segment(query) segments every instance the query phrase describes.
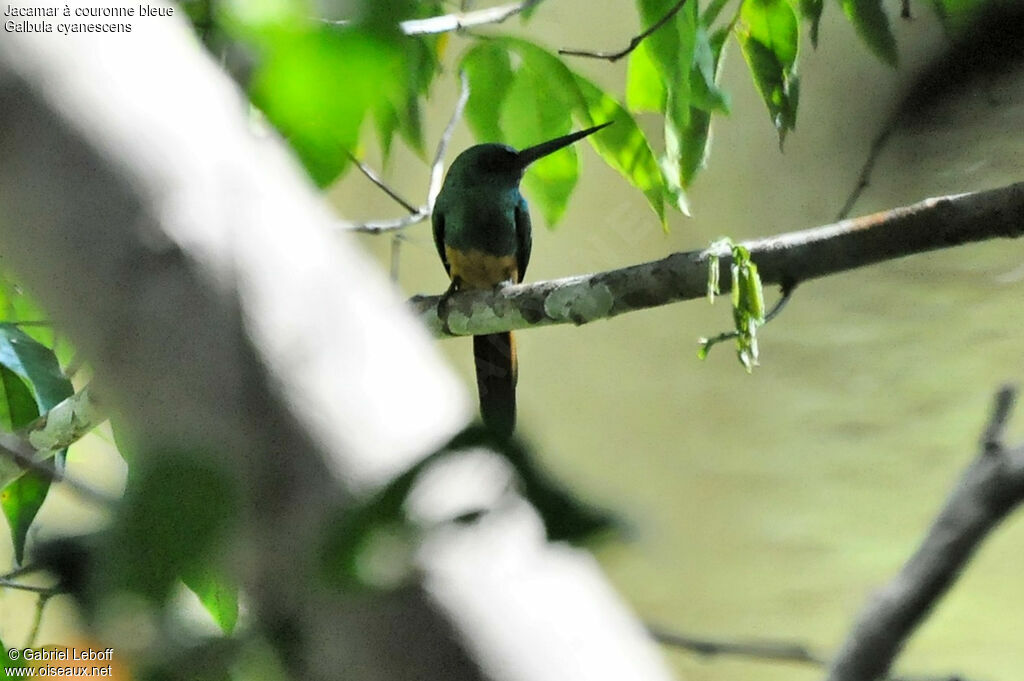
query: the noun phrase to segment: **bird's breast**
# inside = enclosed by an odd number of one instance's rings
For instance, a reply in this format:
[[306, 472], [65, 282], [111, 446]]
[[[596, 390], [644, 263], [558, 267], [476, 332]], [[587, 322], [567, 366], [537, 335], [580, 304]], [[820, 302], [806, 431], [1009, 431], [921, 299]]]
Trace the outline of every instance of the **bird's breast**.
[[503, 282], [519, 283], [519, 276], [516, 255], [496, 255], [477, 249], [462, 250], [446, 244], [445, 249], [446, 258], [449, 265], [451, 278], [459, 280], [462, 288], [479, 289], [491, 289]]

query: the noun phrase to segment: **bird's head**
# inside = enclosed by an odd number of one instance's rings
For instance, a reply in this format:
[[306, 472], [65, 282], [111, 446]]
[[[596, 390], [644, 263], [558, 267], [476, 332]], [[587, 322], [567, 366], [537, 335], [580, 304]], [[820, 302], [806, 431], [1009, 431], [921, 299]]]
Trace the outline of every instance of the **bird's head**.
[[449, 169], [446, 181], [454, 180], [464, 185], [483, 184], [502, 186], [517, 186], [528, 166], [535, 161], [567, 146], [611, 124], [607, 123], [573, 133], [518, 151], [508, 145], [489, 143], [476, 145], [465, 150], [455, 159]]

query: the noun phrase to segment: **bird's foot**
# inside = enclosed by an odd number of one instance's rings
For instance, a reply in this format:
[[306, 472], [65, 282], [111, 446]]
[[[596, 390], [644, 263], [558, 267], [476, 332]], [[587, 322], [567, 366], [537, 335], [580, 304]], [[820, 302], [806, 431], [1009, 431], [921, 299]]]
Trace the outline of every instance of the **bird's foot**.
[[442, 329], [446, 335], [454, 335], [451, 330], [449, 323], [450, 301], [451, 296], [459, 290], [460, 283], [458, 278], [454, 278], [446, 291], [440, 296], [437, 307], [437, 314], [442, 324]]

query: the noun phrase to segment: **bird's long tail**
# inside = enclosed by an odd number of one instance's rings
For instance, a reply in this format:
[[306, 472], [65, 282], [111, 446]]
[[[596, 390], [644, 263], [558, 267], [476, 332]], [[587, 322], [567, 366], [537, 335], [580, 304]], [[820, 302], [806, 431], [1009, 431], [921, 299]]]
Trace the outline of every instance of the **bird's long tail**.
[[510, 438], [515, 426], [516, 410], [515, 390], [517, 379], [517, 362], [514, 339], [511, 332], [474, 336], [473, 340], [476, 373], [482, 419], [487, 427], [499, 438]]

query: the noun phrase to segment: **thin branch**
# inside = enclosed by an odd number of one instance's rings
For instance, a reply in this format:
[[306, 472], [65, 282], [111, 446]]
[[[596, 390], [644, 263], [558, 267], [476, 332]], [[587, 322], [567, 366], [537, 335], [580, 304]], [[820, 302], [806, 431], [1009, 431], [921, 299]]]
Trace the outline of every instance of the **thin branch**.
[[[666, 646], [691, 652], [704, 657], [724, 656], [729, 657], [742, 657], [767, 662], [790, 663], [821, 668], [829, 665], [829, 658], [801, 643], [778, 640], [738, 640], [714, 639], [685, 635], [655, 627], [647, 626], [653, 639]], [[920, 675], [908, 676], [904, 675], [880, 677], [885, 681], [966, 681], [961, 675], [946, 674], [926, 676]]]
[[[530, 9], [542, 0], [523, 0], [522, 2], [514, 3], [467, 12], [454, 13], [421, 19], [413, 19], [400, 22], [399, 27], [402, 33], [408, 36], [419, 35], [432, 35], [501, 23], [512, 17]], [[335, 20], [319, 19], [322, 23], [339, 26], [344, 26], [350, 24], [350, 20]]]
[[725, 656], [744, 657], [777, 662], [788, 662], [822, 667], [828, 663], [827, 658], [812, 651], [802, 644], [783, 641], [741, 641], [696, 637], [666, 631], [659, 628], [648, 627], [652, 637], [658, 642], [664, 645], [685, 650], [709, 657], [716, 656]]
[[460, 85], [460, 94], [447, 125], [440, 138], [432, 164], [430, 178], [426, 208], [428, 213], [432, 212], [437, 196], [440, 192], [443, 178], [443, 165], [445, 156], [458, 123], [461, 119], [470, 95], [469, 81], [465, 71], [459, 71]]
[[616, 52], [595, 52], [586, 50], [566, 49], [559, 49], [558, 54], [566, 56], [573, 56], [607, 60], [611, 62], [615, 62], [629, 54], [639, 46], [641, 42], [659, 29], [672, 19], [683, 7], [687, 0], [681, 0], [656, 22], [640, 34], [631, 39], [626, 48]]
[[58, 594], [63, 592], [59, 588], [53, 587], [41, 587], [11, 580], [4, 578], [0, 578], [0, 588], [7, 588], [36, 593], [46, 597]]
[[65, 484], [68, 488], [85, 501], [106, 507], [112, 506], [116, 503], [114, 499], [90, 486], [57, 470], [50, 460], [37, 460], [38, 453], [25, 441], [13, 434], [7, 433], [0, 433], [0, 459], [8, 459], [22, 469], [38, 474], [53, 482]]
[[867, 157], [858, 177], [857, 182], [834, 220], [838, 221], [846, 219], [849, 215], [865, 189], [870, 185], [870, 178], [878, 158], [896, 126], [897, 117], [893, 117], [885, 126], [872, 143]]
[[51, 597], [58, 592], [54, 591], [50, 593], [39, 592], [38, 594], [32, 626], [24, 646], [26, 648], [31, 648], [35, 646], [41, 627], [45, 607]]
[[[812, 279], [918, 253], [996, 238], [1019, 238], [1024, 235], [1024, 182], [992, 190], [928, 199], [916, 204], [807, 230], [745, 242], [765, 286]], [[731, 289], [731, 253], [727, 247], [714, 254], [704, 250], [671, 254], [663, 259], [614, 270], [530, 284], [519, 284], [492, 291], [466, 291], [454, 293], [448, 300], [447, 328], [437, 314], [438, 296], [416, 296], [411, 303], [423, 322], [434, 335], [476, 335], [565, 323], [582, 324], [631, 312], [706, 296], [708, 257], [717, 254], [721, 264], [723, 293]]]
[[530, 9], [542, 0], [523, 0], [522, 2], [514, 3], [462, 13], [456, 13], [428, 18], [403, 21], [400, 25], [402, 32], [407, 35], [417, 35], [436, 34], [501, 23], [512, 17]]
[[394, 220], [378, 221], [349, 225], [349, 231], [377, 234], [399, 230], [425, 220], [430, 217], [436, 197], [440, 191], [443, 178], [443, 163], [451, 139], [464, 111], [470, 92], [467, 77], [464, 72], [460, 72], [460, 94], [447, 125], [441, 136], [432, 161], [426, 204], [416, 209], [404, 204], [411, 211], [409, 215]]
[[408, 201], [403, 198], [392, 188], [371, 168], [353, 154], [349, 152], [348, 157], [363, 174], [367, 178], [390, 197], [404, 208], [411, 214], [417, 213], [420, 209], [414, 206]]
[[968, 467], [951, 493], [920, 546], [896, 576], [869, 599], [842, 648], [830, 666], [826, 681], [863, 681], [884, 676], [909, 637], [956, 580], [980, 544], [992, 531], [1024, 498], [1024, 444], [1008, 450], [999, 439], [1015, 396], [1013, 388], [1003, 388], [997, 395], [991, 416], [983, 435], [979, 454]]

